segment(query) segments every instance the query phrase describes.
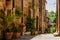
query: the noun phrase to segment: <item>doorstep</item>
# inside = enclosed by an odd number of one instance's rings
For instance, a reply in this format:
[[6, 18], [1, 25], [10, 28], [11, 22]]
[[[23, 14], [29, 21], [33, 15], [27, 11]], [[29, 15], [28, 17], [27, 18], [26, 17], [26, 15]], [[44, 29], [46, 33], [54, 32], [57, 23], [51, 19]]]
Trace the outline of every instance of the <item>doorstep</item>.
[[52, 34], [55, 36], [55, 37], [60, 35], [58, 34], [60, 33], [56, 32]]
[[25, 32], [24, 35], [31, 35], [31, 32]]

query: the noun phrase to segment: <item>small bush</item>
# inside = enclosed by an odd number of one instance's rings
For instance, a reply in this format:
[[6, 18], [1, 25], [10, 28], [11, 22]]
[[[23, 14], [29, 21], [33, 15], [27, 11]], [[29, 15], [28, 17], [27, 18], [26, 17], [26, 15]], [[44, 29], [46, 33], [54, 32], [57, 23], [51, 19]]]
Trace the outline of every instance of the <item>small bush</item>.
[[50, 29], [51, 34], [52, 33], [56, 32], [56, 26], [54, 24]]

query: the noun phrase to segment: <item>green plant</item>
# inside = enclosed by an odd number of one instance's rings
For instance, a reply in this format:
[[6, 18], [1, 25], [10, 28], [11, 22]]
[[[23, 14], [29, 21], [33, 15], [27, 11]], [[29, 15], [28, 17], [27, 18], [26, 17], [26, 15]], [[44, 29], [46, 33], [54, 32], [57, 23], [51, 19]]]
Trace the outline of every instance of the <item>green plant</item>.
[[5, 30], [5, 32], [13, 32], [14, 31], [14, 27], [15, 27], [14, 23], [11, 23], [9, 27], [8, 25]]
[[56, 12], [54, 12], [52, 11], [48, 13], [50, 20], [51, 23], [56, 23]]
[[0, 20], [1, 22], [0, 23], [5, 27], [6, 20], [5, 19], [5, 12], [2, 8], [0, 11]]
[[13, 27], [15, 27], [11, 24], [14, 22], [14, 15], [15, 14], [11, 13], [9, 15], [4, 17], [4, 21], [5, 25], [4, 23], [5, 28], [4, 26], [6, 32], [13, 32]]
[[18, 8], [20, 7], [16, 8], [15, 15], [16, 16], [22, 17], [23, 15], [23, 14], [20, 8]]
[[26, 24], [27, 31], [31, 31], [30, 32], [34, 31], [35, 27], [34, 28], [35, 19], [33, 18], [27, 17], [27, 21], [28, 20]]
[[4, 10], [0, 10], [0, 22], [2, 18], [3, 21], [5, 16]]
[[14, 24], [14, 32], [15, 32], [19, 33], [20, 31], [20, 25], [19, 25], [15, 23]]
[[48, 34], [49, 33], [53, 33], [56, 32], [56, 24], [53, 24], [51, 27], [46, 30]]
[[7, 21], [13, 22], [14, 18], [14, 14], [12, 14], [14, 13], [10, 14], [7, 16], [6, 17]]
[[50, 28], [51, 33], [57, 32], [56, 31], [56, 25], [52, 25], [51, 30]]
[[20, 32], [19, 28], [17, 27], [15, 27], [14, 30], [14, 32]]

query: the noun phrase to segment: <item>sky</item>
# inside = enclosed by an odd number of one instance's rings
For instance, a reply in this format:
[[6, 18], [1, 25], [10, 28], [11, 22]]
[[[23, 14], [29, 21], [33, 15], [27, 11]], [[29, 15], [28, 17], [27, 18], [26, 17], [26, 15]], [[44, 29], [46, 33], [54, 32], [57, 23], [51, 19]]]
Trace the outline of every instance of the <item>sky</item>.
[[46, 5], [46, 9], [50, 12], [50, 11], [54, 11], [55, 13], [56, 9], [56, 0], [45, 0], [47, 1]]

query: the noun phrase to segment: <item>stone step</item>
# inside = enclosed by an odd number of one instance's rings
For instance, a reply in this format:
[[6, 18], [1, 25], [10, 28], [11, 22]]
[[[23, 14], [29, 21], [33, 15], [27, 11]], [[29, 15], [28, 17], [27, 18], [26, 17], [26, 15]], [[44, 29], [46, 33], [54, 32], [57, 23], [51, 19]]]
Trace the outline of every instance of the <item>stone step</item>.
[[59, 33], [56, 32], [52, 34], [55, 36], [59, 36]]
[[31, 35], [31, 32], [25, 32], [24, 35]]

